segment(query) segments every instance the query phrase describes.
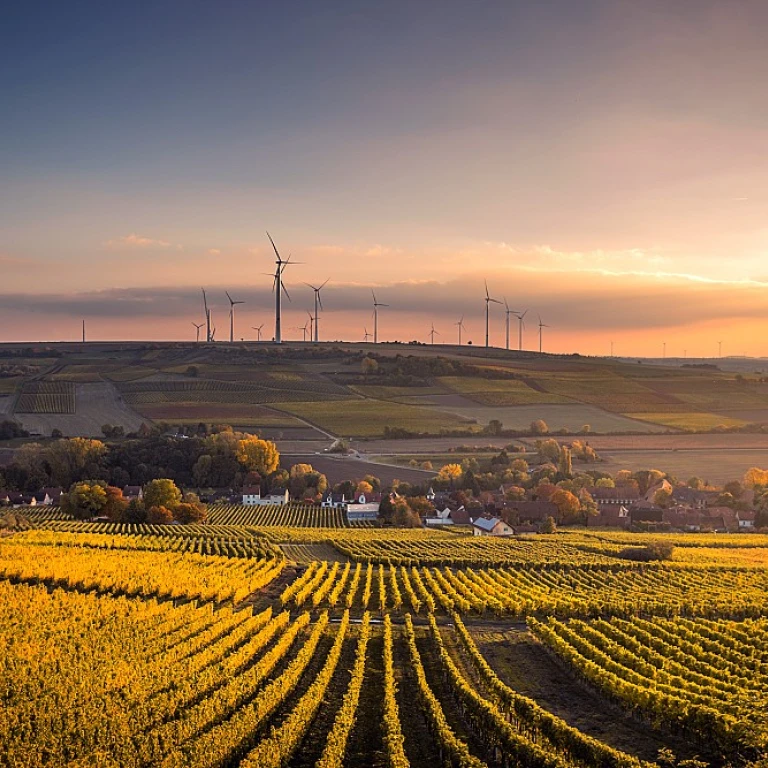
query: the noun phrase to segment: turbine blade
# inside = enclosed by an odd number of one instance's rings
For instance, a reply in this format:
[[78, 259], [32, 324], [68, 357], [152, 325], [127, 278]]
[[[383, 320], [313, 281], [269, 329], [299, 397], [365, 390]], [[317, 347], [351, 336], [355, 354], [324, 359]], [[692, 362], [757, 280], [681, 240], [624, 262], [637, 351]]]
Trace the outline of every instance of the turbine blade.
[[322, 301], [318, 291], [318, 297], [317, 295], [318, 301], [318, 303], [321, 310], [324, 309], [323, 306]]
[[278, 260], [282, 262], [282, 260], [274, 242], [271, 236], [268, 231], [266, 233], [271, 243]]
[[330, 278], [328, 278], [319, 286], [318, 290], [320, 290], [329, 282]]
[[234, 303], [229, 293], [225, 289], [225, 293], [228, 299], [231, 304]]
[[281, 283], [281, 287], [289, 301], [291, 301], [290, 295], [285, 285]]

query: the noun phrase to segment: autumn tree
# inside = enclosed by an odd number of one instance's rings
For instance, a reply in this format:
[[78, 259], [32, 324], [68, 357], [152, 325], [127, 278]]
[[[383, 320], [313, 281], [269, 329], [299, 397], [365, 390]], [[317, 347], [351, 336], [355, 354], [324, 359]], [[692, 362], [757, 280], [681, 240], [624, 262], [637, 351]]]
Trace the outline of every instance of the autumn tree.
[[172, 511], [182, 500], [182, 493], [176, 485], [173, 480], [165, 478], [152, 480], [143, 487], [143, 502], [148, 512], [154, 507], [163, 507]]
[[107, 494], [104, 486], [94, 481], [83, 481], [73, 485], [68, 494], [62, 496], [62, 510], [70, 514], [77, 519], [82, 520], [90, 519], [100, 513], [107, 503]]
[[374, 359], [366, 356], [361, 363], [361, 370], [364, 375], [373, 375], [379, 372], [379, 366], [378, 362]]
[[122, 489], [112, 486], [105, 487], [106, 501], [102, 511], [111, 521], [120, 522], [123, 520], [124, 514], [128, 506], [128, 500], [124, 497]]
[[561, 456], [561, 447], [557, 440], [552, 438], [545, 440], [537, 440], [535, 446], [539, 460], [543, 462], [559, 463]]
[[149, 524], [160, 525], [164, 525], [172, 523], [174, 519], [173, 512], [167, 507], [160, 505], [155, 505], [147, 508], [147, 521]]
[[757, 486], [764, 486], [768, 485], [768, 470], [764, 470], [756, 467], [752, 467], [746, 472], [743, 479], [743, 486], [746, 488], [754, 488]]
[[569, 491], [558, 488], [551, 495], [549, 500], [557, 506], [559, 514], [560, 521], [570, 521], [578, 518], [581, 507], [578, 497]]
[[236, 456], [239, 462], [249, 471], [258, 471], [262, 476], [270, 474], [276, 470], [279, 464], [280, 455], [274, 442], [260, 439], [252, 435], [238, 441]]
[[615, 488], [616, 484], [614, 480], [610, 478], [599, 478], [595, 483], [595, 487], [600, 488]]
[[355, 495], [358, 496], [362, 494], [368, 495], [373, 493], [373, 486], [368, 481], [362, 480], [356, 485]]
[[668, 489], [662, 488], [657, 491], [654, 495], [653, 499], [653, 503], [658, 506], [662, 508], [667, 508], [671, 503], [672, 498], [672, 494]]
[[557, 529], [556, 522], [552, 516], [548, 516], [544, 521], [541, 528], [541, 533], [546, 534], [554, 534]]
[[460, 464], [453, 463], [442, 466], [437, 475], [437, 480], [446, 484], [452, 485], [462, 477], [463, 470]]
[[50, 468], [52, 480], [58, 485], [68, 487], [71, 483], [90, 477], [106, 477], [103, 473], [102, 460], [106, 453], [106, 446], [101, 441], [84, 438], [73, 438], [56, 441], [49, 445], [45, 452], [46, 460]]
[[572, 456], [571, 451], [567, 446], [562, 446], [559, 461], [558, 468], [561, 474], [569, 478], [573, 473]]
[[530, 427], [531, 433], [536, 435], [547, 434], [549, 431], [549, 427], [543, 419], [538, 419], [531, 422]]

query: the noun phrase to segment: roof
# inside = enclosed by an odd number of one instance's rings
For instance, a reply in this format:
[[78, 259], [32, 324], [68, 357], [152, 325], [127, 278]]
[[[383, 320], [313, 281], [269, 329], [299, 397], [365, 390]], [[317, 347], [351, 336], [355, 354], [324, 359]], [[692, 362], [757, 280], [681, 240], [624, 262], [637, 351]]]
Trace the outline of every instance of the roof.
[[473, 526], [482, 530], [488, 531], [492, 531], [501, 521], [497, 518], [494, 517], [490, 518], [486, 518], [482, 517], [474, 520], [472, 523]]
[[260, 496], [261, 492], [260, 486], [244, 486], [242, 492], [243, 495], [253, 495]]

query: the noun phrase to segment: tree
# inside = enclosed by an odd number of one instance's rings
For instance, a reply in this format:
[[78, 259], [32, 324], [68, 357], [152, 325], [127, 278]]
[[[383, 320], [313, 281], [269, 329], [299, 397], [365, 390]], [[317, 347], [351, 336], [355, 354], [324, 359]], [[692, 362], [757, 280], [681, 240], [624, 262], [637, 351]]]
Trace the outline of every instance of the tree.
[[497, 419], [491, 419], [488, 424], [484, 431], [487, 434], [497, 436], [501, 434], [503, 430], [503, 425], [501, 421]]
[[743, 485], [747, 488], [754, 488], [757, 486], [764, 486], [768, 485], [768, 470], [764, 470], [754, 467], [746, 471], [743, 480]]
[[687, 484], [691, 489], [698, 490], [702, 489], [704, 483], [699, 477], [695, 476], [690, 478], [687, 482]]
[[202, 487], [207, 486], [213, 462], [211, 455], [203, 454], [199, 456], [192, 469], [192, 475], [195, 485]]
[[581, 507], [579, 500], [574, 494], [558, 487], [551, 495], [549, 500], [557, 506], [560, 519], [565, 520], [573, 519], [577, 517]]
[[460, 464], [453, 463], [444, 465], [440, 470], [437, 476], [437, 480], [443, 482], [452, 484], [461, 478], [463, 471]]
[[75, 483], [68, 493], [62, 499], [62, 509], [77, 519], [82, 520], [90, 519], [102, 511], [107, 502], [107, 495], [104, 486], [92, 481]]
[[393, 507], [392, 520], [395, 525], [402, 527], [421, 527], [421, 521], [419, 515], [412, 509], [404, 498], [398, 497], [393, 503]]
[[654, 495], [653, 500], [654, 504], [662, 508], [666, 508], [670, 505], [672, 497], [672, 493], [668, 490], [663, 488], [657, 491]]
[[183, 501], [175, 507], [172, 513], [175, 520], [180, 523], [184, 524], [201, 523], [205, 521], [207, 517], [207, 509], [194, 494], [186, 494]]
[[595, 483], [595, 487], [600, 488], [615, 488], [616, 485], [613, 479], [609, 478], [599, 478]]
[[546, 534], [554, 534], [557, 529], [555, 520], [552, 516], [548, 516], [544, 521], [541, 529], [541, 533]]
[[123, 513], [123, 517], [121, 522], [136, 524], [140, 524], [147, 521], [147, 511], [142, 500], [135, 498], [129, 502]]
[[365, 480], [363, 480], [358, 483], [355, 491], [355, 495], [358, 496], [362, 494], [368, 495], [373, 493], [373, 486]]
[[148, 507], [147, 514], [147, 522], [150, 524], [163, 525], [172, 523], [174, 519], [173, 512], [165, 506], [159, 505]]
[[361, 363], [361, 370], [364, 375], [373, 375], [379, 372], [379, 366], [378, 362], [374, 359], [366, 356]]
[[101, 441], [81, 438], [59, 440], [49, 445], [46, 451], [46, 460], [50, 468], [53, 482], [66, 488], [73, 482], [83, 480], [87, 477], [98, 477], [102, 475], [103, 469], [101, 462], [106, 453], [106, 446]]
[[432, 471], [433, 469], [433, 465], [431, 461], [427, 460], [422, 462], [421, 467], [423, 470]]
[[571, 451], [567, 446], [562, 446], [559, 462], [559, 470], [562, 475], [569, 477], [573, 474], [572, 457]]
[[537, 440], [535, 446], [539, 460], [543, 462], [551, 462], [556, 463], [560, 461], [562, 452], [561, 447], [557, 440], [551, 438], [546, 440]]
[[421, 517], [433, 515], [435, 511], [434, 504], [424, 496], [411, 496], [406, 498], [406, 502], [411, 509]]
[[732, 495], [734, 499], [739, 499], [741, 496], [744, 490], [740, 482], [735, 480], [729, 482], [725, 484], [723, 488], [724, 492], [728, 493]]
[[247, 470], [259, 472], [263, 476], [270, 474], [278, 468], [280, 455], [274, 442], [251, 436], [239, 441], [237, 445], [237, 459]]
[[182, 501], [182, 493], [172, 479], [155, 479], [146, 484], [143, 489], [143, 498], [144, 504], [149, 514], [154, 507], [164, 507], [171, 511]]
[[538, 419], [531, 422], [530, 428], [531, 434], [547, 434], [549, 431], [549, 427], [543, 419]]
[[114, 486], [107, 486], [105, 490], [106, 496], [106, 501], [102, 511], [111, 521], [118, 522], [122, 521], [125, 512], [128, 506], [128, 500], [124, 498], [122, 489]]

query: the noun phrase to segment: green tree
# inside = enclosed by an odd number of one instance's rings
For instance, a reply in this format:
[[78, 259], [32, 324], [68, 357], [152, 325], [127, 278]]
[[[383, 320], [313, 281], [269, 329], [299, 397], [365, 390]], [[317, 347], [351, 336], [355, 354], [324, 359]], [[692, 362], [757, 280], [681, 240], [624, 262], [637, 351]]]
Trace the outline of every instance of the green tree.
[[552, 516], [548, 516], [544, 521], [541, 529], [541, 533], [546, 534], [554, 534], [557, 529], [556, 522]]
[[68, 493], [62, 499], [62, 509], [81, 521], [89, 519], [100, 513], [107, 503], [107, 494], [104, 486], [95, 481], [85, 481], [74, 484]]
[[149, 513], [154, 507], [164, 507], [171, 511], [182, 501], [182, 493], [172, 479], [155, 479], [146, 484], [143, 489], [143, 498], [144, 504]]

